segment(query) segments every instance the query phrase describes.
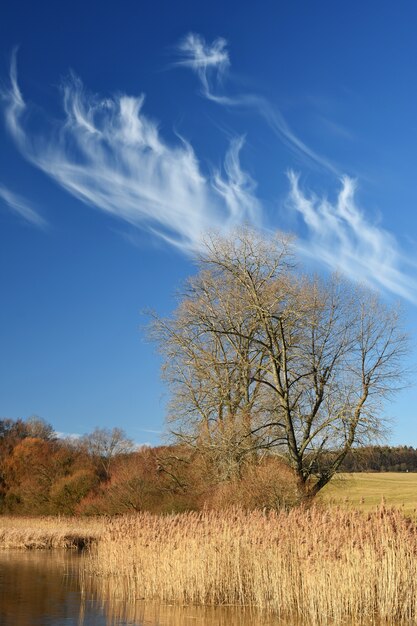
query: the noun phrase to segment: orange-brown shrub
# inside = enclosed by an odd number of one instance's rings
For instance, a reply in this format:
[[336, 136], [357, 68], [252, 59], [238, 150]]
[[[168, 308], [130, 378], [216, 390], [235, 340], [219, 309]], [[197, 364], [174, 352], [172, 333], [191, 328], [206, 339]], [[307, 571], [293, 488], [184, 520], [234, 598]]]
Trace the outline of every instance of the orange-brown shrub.
[[298, 501], [297, 481], [294, 473], [287, 464], [276, 457], [271, 456], [264, 458], [261, 462], [248, 464], [243, 468], [242, 475], [227, 481], [216, 484], [206, 492], [203, 503], [206, 508], [215, 509], [222, 509], [232, 506], [237, 506], [249, 510], [258, 509], [273, 509], [277, 510], [295, 505]]
[[291, 469], [276, 457], [271, 456], [245, 465], [239, 477], [232, 478], [227, 481], [219, 481], [216, 469], [205, 456], [189, 448], [178, 446], [167, 446], [156, 448], [143, 448], [135, 453], [123, 456], [115, 460], [110, 480], [101, 484], [84, 498], [76, 508], [76, 513], [89, 515], [102, 514], [116, 514], [145, 511], [156, 513], [170, 513], [190, 510], [221, 509], [235, 505], [250, 509], [260, 508], [277, 509], [293, 505], [297, 500], [297, 494], [295, 478]]

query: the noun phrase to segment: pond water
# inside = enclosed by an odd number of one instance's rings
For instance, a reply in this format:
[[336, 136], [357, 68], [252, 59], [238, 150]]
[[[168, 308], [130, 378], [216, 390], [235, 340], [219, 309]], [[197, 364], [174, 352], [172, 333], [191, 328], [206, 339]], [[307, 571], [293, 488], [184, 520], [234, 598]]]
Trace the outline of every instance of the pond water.
[[95, 597], [93, 593], [83, 594], [79, 572], [82, 556], [69, 551], [5, 551], [0, 553], [0, 626], [195, 626], [284, 626], [282, 621], [251, 611], [227, 607], [212, 608], [208, 607], [198, 608], [192, 607], [165, 606], [139, 602], [127, 606], [113, 597]]
[[[139, 601], [128, 604], [117, 599], [110, 583], [107, 588], [91, 578], [84, 581], [80, 574], [83, 555], [69, 551], [0, 551], [0, 626], [272, 626], [305, 626], [305, 621], [292, 619], [284, 622], [275, 617], [248, 609], [228, 607], [187, 607], [163, 605]], [[364, 622], [360, 626], [399, 626], [394, 622]], [[353, 626], [350, 620], [338, 626]], [[87, 587], [89, 592], [83, 592]]]

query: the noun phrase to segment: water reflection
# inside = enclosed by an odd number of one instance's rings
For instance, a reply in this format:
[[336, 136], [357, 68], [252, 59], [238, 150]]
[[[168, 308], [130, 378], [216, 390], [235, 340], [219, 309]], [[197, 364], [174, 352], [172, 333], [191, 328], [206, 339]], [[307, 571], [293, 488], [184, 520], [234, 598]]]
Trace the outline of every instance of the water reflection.
[[190, 607], [164, 606], [139, 602], [127, 605], [112, 594], [110, 587], [103, 595], [104, 587], [96, 585], [94, 580], [90, 581], [88, 594], [82, 593], [79, 575], [80, 556], [70, 552], [49, 551], [35, 552], [4, 551], [0, 553], [0, 626], [75, 626], [185, 626], [189, 625], [206, 626], [282, 626], [282, 622], [250, 611], [228, 607], [211, 608], [207, 607], [196, 608]]
[[[109, 625], [131, 624], [137, 626], [258, 626], [284, 626], [283, 622], [271, 617], [259, 614], [253, 611], [240, 608], [224, 607], [186, 607], [145, 604], [139, 604], [126, 606], [119, 605], [119, 612], [110, 609], [108, 613]], [[290, 626], [286, 621], [286, 626]], [[295, 626], [292, 621], [291, 626]]]
[[0, 552], [0, 625], [5, 626], [60, 626], [64, 624], [70, 626], [108, 626], [103, 614], [96, 613], [94, 606], [88, 606], [82, 611], [80, 589], [78, 577], [78, 556], [70, 552], [18, 552]]
[[303, 626], [297, 622], [283, 622], [275, 617], [265, 615], [251, 609], [245, 609], [241, 607], [199, 607], [164, 605], [140, 602], [127, 604], [113, 599], [106, 602], [106, 613], [109, 620], [109, 626], [118, 626], [126, 624], [138, 626], [259, 626]]
[[[107, 586], [102, 581], [91, 579], [80, 582], [79, 572], [82, 556], [68, 551], [22, 552], [0, 551], [0, 626], [189, 626], [303, 626], [303, 621], [289, 620], [284, 622], [266, 614], [247, 609], [227, 607], [192, 607], [164, 606], [141, 601], [127, 603], [116, 597], [110, 582]], [[345, 624], [352, 626], [352, 621]], [[368, 621], [365, 626], [372, 626]], [[388, 624], [393, 626], [394, 622]]]

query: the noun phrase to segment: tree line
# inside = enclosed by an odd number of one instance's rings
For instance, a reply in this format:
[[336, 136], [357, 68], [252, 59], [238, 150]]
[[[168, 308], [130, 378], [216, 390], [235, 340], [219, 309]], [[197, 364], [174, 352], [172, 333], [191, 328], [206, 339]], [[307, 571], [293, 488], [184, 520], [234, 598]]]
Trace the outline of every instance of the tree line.
[[119, 514], [128, 512], [149, 511], [156, 513], [177, 512], [207, 508], [220, 508], [234, 504], [252, 508], [262, 507], [277, 508], [294, 504], [296, 499], [293, 476], [288, 467], [277, 457], [264, 457], [255, 465], [247, 469], [239, 480], [220, 481], [217, 468], [212, 462], [189, 447], [181, 444], [153, 447], [136, 447], [120, 428], [106, 429], [96, 428], [93, 432], [78, 438], [58, 438], [51, 425], [36, 417], [28, 420], [0, 419], [0, 513], [20, 515], [74, 515]]
[[346, 457], [341, 467], [341, 471], [350, 472], [417, 472], [417, 449], [411, 446], [384, 446], [369, 446], [352, 449]]
[[[208, 458], [189, 446], [177, 444], [166, 446], [136, 448], [120, 428], [98, 429], [77, 439], [62, 439], [57, 437], [51, 425], [38, 417], [25, 420], [0, 419], [0, 513], [20, 515], [76, 515], [117, 514], [142, 511], [164, 513], [207, 508], [223, 508], [234, 504], [250, 508], [278, 508], [292, 506], [299, 501], [295, 474], [279, 455], [269, 453], [261, 455], [246, 466], [241, 475], [224, 480], [219, 475], [219, 468]], [[417, 449], [407, 446], [368, 446], [351, 449], [339, 469], [346, 472], [381, 471], [417, 472]]]

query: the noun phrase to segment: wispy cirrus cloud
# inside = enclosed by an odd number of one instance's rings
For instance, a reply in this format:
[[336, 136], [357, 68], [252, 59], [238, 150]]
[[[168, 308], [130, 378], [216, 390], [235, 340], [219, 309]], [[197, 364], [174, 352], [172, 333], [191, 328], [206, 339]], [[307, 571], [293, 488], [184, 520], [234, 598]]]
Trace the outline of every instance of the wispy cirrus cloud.
[[263, 118], [273, 132], [288, 149], [310, 165], [314, 164], [334, 174], [340, 175], [338, 169], [332, 162], [316, 152], [306, 144], [292, 131], [281, 112], [265, 98], [257, 94], [243, 93], [236, 95], [219, 94], [215, 90], [222, 80], [230, 66], [230, 61], [226, 39], [218, 38], [211, 43], [207, 43], [203, 37], [194, 33], [190, 33], [181, 40], [177, 47], [179, 58], [177, 65], [187, 67], [194, 71], [199, 78], [204, 97], [226, 107], [244, 108], [255, 112]]
[[303, 255], [312, 257], [333, 270], [337, 268], [352, 279], [364, 282], [417, 303], [417, 282], [411, 277], [412, 269], [404, 255], [400, 252], [395, 238], [382, 228], [372, 223], [358, 207], [355, 200], [356, 182], [348, 176], [342, 175], [337, 167], [327, 159], [313, 150], [295, 135], [278, 109], [272, 106], [268, 100], [255, 94], [241, 94], [234, 96], [219, 94], [217, 88], [230, 66], [226, 39], [218, 38], [210, 44], [197, 34], [189, 34], [178, 44], [179, 64], [191, 68], [199, 78], [203, 95], [208, 99], [226, 107], [240, 107], [250, 109], [263, 117], [275, 134], [285, 146], [311, 164], [317, 164], [338, 178], [342, 184], [335, 203], [301, 191], [298, 176], [293, 172], [289, 173], [290, 190], [287, 205], [300, 215], [306, 228], [306, 236], [299, 239], [298, 246]]
[[[240, 154], [244, 145], [244, 137], [235, 137], [231, 141], [221, 169], [204, 172], [192, 146], [180, 136], [173, 145], [164, 140], [156, 122], [144, 114], [144, 96], [121, 95], [104, 99], [88, 93], [78, 78], [72, 75], [62, 86], [63, 120], [46, 125], [41, 132], [32, 133], [30, 122], [31, 107], [27, 105], [19, 88], [15, 53], [11, 64], [9, 89], [2, 93], [6, 126], [23, 156], [83, 203], [155, 234], [186, 252], [198, 249], [204, 232], [213, 228], [222, 232], [244, 223], [274, 229], [277, 224], [266, 224], [263, 208], [256, 195], [256, 182], [240, 165]], [[413, 277], [414, 269], [408, 264], [394, 237], [372, 221], [358, 208], [355, 198], [356, 182], [347, 176], [339, 177], [341, 187], [335, 202], [302, 190], [297, 175], [290, 171], [289, 178], [290, 188], [287, 204], [303, 221], [305, 234], [299, 241], [300, 251], [332, 269], [337, 269], [354, 278], [417, 303], [417, 284]], [[293, 135], [280, 115], [266, 100], [255, 95], [232, 97], [215, 95], [213, 87], [226, 72], [230, 63], [225, 40], [219, 39], [209, 45], [196, 35], [187, 37], [181, 45], [182, 59], [178, 62], [198, 73], [205, 96], [228, 107], [246, 106], [261, 114], [286, 146], [319, 164], [321, 158]], [[0, 187], [0, 195], [12, 208], [39, 225], [39, 219], [28, 204]], [[328, 164], [327, 170], [335, 174], [335, 169]]]
[[358, 185], [355, 180], [347, 176], [340, 178], [340, 190], [334, 202], [301, 189], [298, 175], [291, 170], [288, 174], [290, 189], [287, 205], [301, 217], [306, 228], [306, 236], [299, 239], [299, 248], [306, 256], [311, 257], [333, 270], [338, 269], [353, 280], [359, 280], [369, 285], [400, 296], [417, 304], [417, 282], [412, 276], [414, 270], [401, 252], [395, 239], [390, 233], [368, 220], [356, 203], [355, 194]]
[[211, 99], [222, 101], [222, 98], [214, 95], [211, 87], [212, 81], [219, 81], [224, 75], [230, 64], [229, 54], [227, 48], [227, 42], [224, 38], [218, 37], [210, 44], [206, 43], [203, 37], [197, 34], [190, 33], [179, 43], [178, 47], [181, 57], [177, 64], [190, 68], [198, 74], [203, 88], [203, 92], [205, 96]]
[[87, 93], [79, 79], [73, 75], [64, 82], [62, 92], [65, 117], [60, 125], [47, 128], [40, 134], [32, 134], [26, 122], [31, 109], [26, 105], [17, 82], [16, 57], [14, 52], [11, 66], [9, 91], [4, 92], [6, 125], [24, 157], [47, 174], [70, 193], [86, 204], [96, 207], [133, 225], [143, 227], [185, 250], [193, 250], [199, 246], [202, 234], [212, 227], [224, 231], [247, 220], [257, 222], [261, 216], [260, 206], [255, 194], [255, 183], [249, 175], [241, 169], [239, 157], [244, 141], [241, 137], [232, 139], [222, 169], [203, 174], [197, 157], [191, 145], [179, 136], [176, 145], [169, 145], [161, 136], [157, 124], [144, 114], [144, 95], [136, 97], [122, 95], [104, 99]]
[[2, 184], [0, 182], [0, 201], [8, 206], [13, 212], [17, 214], [26, 221], [34, 225], [43, 229], [47, 224], [43, 217], [36, 211], [31, 202], [22, 196], [13, 192]]

